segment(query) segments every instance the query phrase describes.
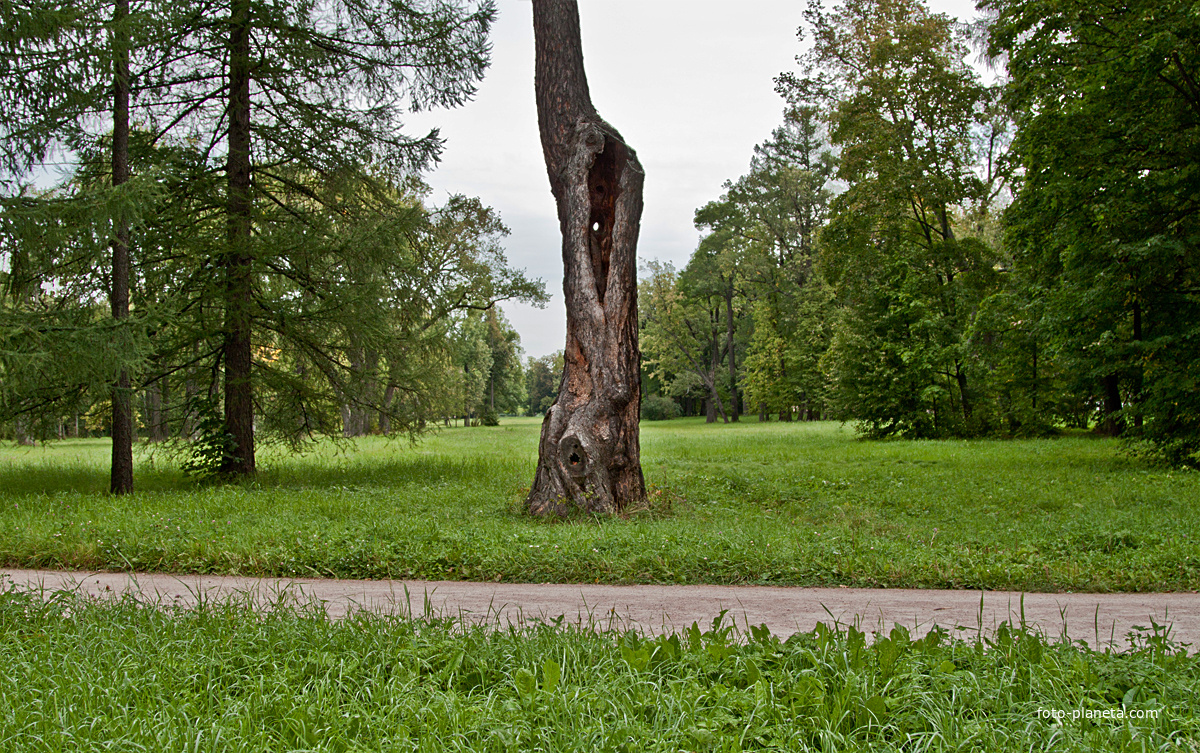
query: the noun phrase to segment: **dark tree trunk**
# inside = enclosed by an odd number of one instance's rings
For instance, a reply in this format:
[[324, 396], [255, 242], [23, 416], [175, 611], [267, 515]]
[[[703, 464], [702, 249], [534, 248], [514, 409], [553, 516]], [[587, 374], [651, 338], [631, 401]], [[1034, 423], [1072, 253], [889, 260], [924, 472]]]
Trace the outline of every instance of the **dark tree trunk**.
[[708, 373], [708, 386], [710, 391], [708, 415], [706, 422], [711, 423], [716, 421], [718, 413], [724, 423], [730, 423], [720, 396], [717, 381], [720, 363], [720, 355], [717, 348], [718, 340], [718, 331], [714, 328], [712, 332], [711, 349], [711, 360]]
[[373, 394], [377, 387], [374, 376], [378, 361], [378, 355], [356, 346], [349, 351], [350, 375], [346, 382], [342, 405], [343, 433], [345, 437], [356, 437], [368, 435], [370, 429], [370, 414], [369, 405], [378, 405]]
[[235, 0], [231, 9], [229, 71], [229, 119], [227, 173], [228, 186], [227, 205], [228, 248], [222, 262], [225, 286], [225, 319], [223, 339], [225, 429], [234, 441], [233, 453], [224, 459], [221, 470], [225, 474], [248, 475], [255, 473], [255, 455], [253, 417], [251, 327], [252, 271], [249, 245], [251, 239], [250, 80], [250, 0]]
[[391, 434], [391, 406], [397, 389], [397, 385], [389, 383], [386, 388], [384, 393], [382, 407], [378, 414], [380, 433], [386, 436]]
[[[115, 38], [113, 136], [111, 162], [113, 187], [120, 186], [129, 180], [128, 148], [130, 83], [129, 76], [129, 36], [125, 25], [129, 12], [129, 0], [116, 0], [114, 14]], [[132, 442], [133, 438], [131, 385], [128, 372], [122, 368], [112, 390], [112, 442], [110, 490], [114, 494], [127, 494], [133, 492]], [[111, 313], [114, 319], [123, 320], [129, 317], [130, 235], [128, 219], [121, 214], [116, 221], [116, 232], [112, 247]]]
[[1119, 379], [1116, 373], [1104, 377], [1104, 416], [1101, 427], [1101, 433], [1110, 436], [1120, 436], [1124, 427], [1123, 422], [1117, 414], [1122, 408], [1119, 386]]
[[[186, 439], [193, 440], [198, 439], [199, 417], [197, 410], [197, 404], [199, 391], [194, 370], [189, 367], [184, 378], [184, 396], [183, 403], [184, 409], [180, 429], [180, 436]], [[199, 349], [198, 345], [193, 347], [193, 353], [198, 354]]]
[[145, 391], [147, 438], [153, 442], [162, 442], [168, 438], [165, 404], [165, 378], [148, 384]]
[[730, 384], [731, 404], [731, 410], [730, 421], [739, 422], [739, 406], [736, 373], [736, 365], [734, 339], [735, 326], [733, 312], [733, 298], [735, 292], [732, 275], [725, 295], [727, 326], [727, 346], [728, 368]]
[[[1144, 370], [1139, 359], [1133, 370], [1132, 401], [1134, 405], [1134, 427], [1139, 430], [1143, 428], [1143, 418], [1141, 405], [1144, 376]], [[1143, 339], [1142, 326], [1142, 310], [1140, 301], [1134, 300], [1133, 305], [1133, 339], [1139, 348]]]
[[955, 377], [959, 392], [963, 417], [965, 421], [969, 422], [972, 415], [972, 405], [970, 401], [968, 390], [968, 378], [966, 374], [962, 369], [961, 364], [955, 362]]
[[164, 377], [157, 382], [160, 389], [160, 405], [161, 415], [157, 425], [159, 434], [156, 438], [156, 441], [165, 441], [169, 439], [171, 434], [170, 418], [172, 407], [171, 383], [169, 377]]
[[615, 129], [600, 118], [591, 102], [583, 65], [577, 5], [574, 0], [533, 0], [536, 57], [535, 90], [541, 140], [552, 192], [556, 201], [562, 236], [567, 333], [560, 393], [543, 421], [536, 474], [527, 502], [530, 512], [565, 514], [572, 504], [590, 512], [609, 514], [645, 497], [638, 433], [640, 386], [636, 276], [636, 249], [642, 205], [643, 172], [634, 152]]

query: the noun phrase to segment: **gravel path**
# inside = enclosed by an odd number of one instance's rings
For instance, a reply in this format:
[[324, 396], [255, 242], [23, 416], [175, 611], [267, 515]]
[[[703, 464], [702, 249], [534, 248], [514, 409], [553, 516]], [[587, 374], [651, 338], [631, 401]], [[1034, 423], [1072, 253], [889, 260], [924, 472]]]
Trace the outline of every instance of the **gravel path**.
[[679, 630], [697, 621], [705, 628], [722, 609], [740, 626], [766, 624], [776, 636], [812, 630], [817, 622], [855, 624], [865, 631], [888, 630], [898, 623], [921, 635], [936, 624], [956, 634], [989, 633], [1002, 622], [1019, 623], [1023, 607], [1025, 621], [1052, 637], [1065, 636], [1092, 645], [1127, 647], [1126, 635], [1139, 626], [1170, 625], [1172, 639], [1200, 647], [1200, 593], [1089, 594], [897, 589], [819, 588], [696, 585], [692, 586], [486, 583], [413, 581], [381, 581], [154, 574], [100, 573], [0, 569], [0, 584], [52, 590], [75, 589], [92, 596], [105, 597], [133, 591], [149, 599], [185, 605], [195, 604], [198, 597], [218, 599], [241, 593], [265, 602], [282, 592], [322, 602], [330, 615], [338, 618], [355, 609], [420, 614], [428, 610], [438, 614], [506, 624], [565, 616], [567, 621], [640, 628], [647, 631]]

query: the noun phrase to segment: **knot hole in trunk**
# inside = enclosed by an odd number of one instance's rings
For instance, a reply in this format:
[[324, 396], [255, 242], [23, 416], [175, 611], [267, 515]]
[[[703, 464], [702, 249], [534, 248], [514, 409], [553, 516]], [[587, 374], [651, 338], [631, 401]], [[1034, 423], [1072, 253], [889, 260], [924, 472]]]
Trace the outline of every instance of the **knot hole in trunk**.
[[588, 464], [588, 456], [579, 440], [574, 436], [569, 436], [562, 439], [559, 446], [559, 454], [568, 473], [573, 479], [579, 480], [586, 476]]

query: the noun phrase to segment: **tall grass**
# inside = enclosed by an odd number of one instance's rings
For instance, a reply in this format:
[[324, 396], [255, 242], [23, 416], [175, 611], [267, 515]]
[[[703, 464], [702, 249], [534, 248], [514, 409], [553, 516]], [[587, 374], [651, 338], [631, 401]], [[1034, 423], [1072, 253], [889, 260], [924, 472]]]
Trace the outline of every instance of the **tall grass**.
[[58, 443], [45, 448], [0, 448], [0, 562], [8, 566], [359, 577], [630, 583], [744, 583], [1097, 591], [1190, 590], [1200, 588], [1200, 473], [1154, 466], [1123, 454], [1118, 443], [1088, 436], [1016, 441], [861, 442], [838, 424], [707, 424], [684, 420], [642, 425], [643, 465], [652, 491], [649, 509], [613, 520], [542, 521], [521, 514], [521, 501], [535, 469], [538, 423], [507, 419], [500, 427], [446, 430], [416, 445], [370, 437], [347, 449], [325, 444], [302, 458], [263, 452], [261, 474], [250, 484], [196, 486], [163, 456], [143, 455], [136, 473], [139, 493], [123, 499], [107, 496], [107, 443], [97, 440]]
[[233, 600], [180, 611], [125, 600], [97, 604], [66, 594], [0, 590], [0, 749], [7, 751], [505, 751], [976, 750], [997, 751], [1060, 750], [1097, 751], [1196, 750], [1200, 658], [1189, 656], [1160, 635], [1144, 637], [1130, 653], [1101, 653], [1006, 626], [992, 639], [963, 642], [936, 631], [916, 641], [900, 628], [871, 642], [852, 626], [826, 626], [782, 641], [760, 628], [739, 636], [717, 618], [712, 625], [660, 636], [548, 624], [492, 630], [431, 616], [410, 619], [361, 614], [343, 621], [328, 621], [318, 608], [281, 600], [265, 613]]

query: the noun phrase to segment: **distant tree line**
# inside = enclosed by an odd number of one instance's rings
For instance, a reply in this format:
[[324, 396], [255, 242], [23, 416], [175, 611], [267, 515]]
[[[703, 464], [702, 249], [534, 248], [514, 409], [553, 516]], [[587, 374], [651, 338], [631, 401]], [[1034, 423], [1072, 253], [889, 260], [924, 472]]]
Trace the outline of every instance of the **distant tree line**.
[[[984, 0], [984, 19], [972, 28], [930, 11], [920, 0], [848, 0], [831, 9], [811, 2], [799, 35], [809, 43], [797, 69], [775, 80], [787, 103], [783, 124], [755, 152], [748, 172], [695, 214], [703, 239], [683, 270], [651, 261], [640, 289], [642, 349], [653, 386], [682, 407], [701, 399], [709, 420], [737, 421], [743, 411], [783, 420], [829, 418], [853, 421], [864, 436], [950, 437], [1038, 435], [1069, 425], [1127, 437], [1173, 463], [1197, 463], [1200, 442], [1200, 151], [1200, 19], [1189, 2], [1143, 0], [1115, 5], [1068, 0]], [[985, 85], [970, 63], [973, 41], [998, 68], [999, 83]]]

